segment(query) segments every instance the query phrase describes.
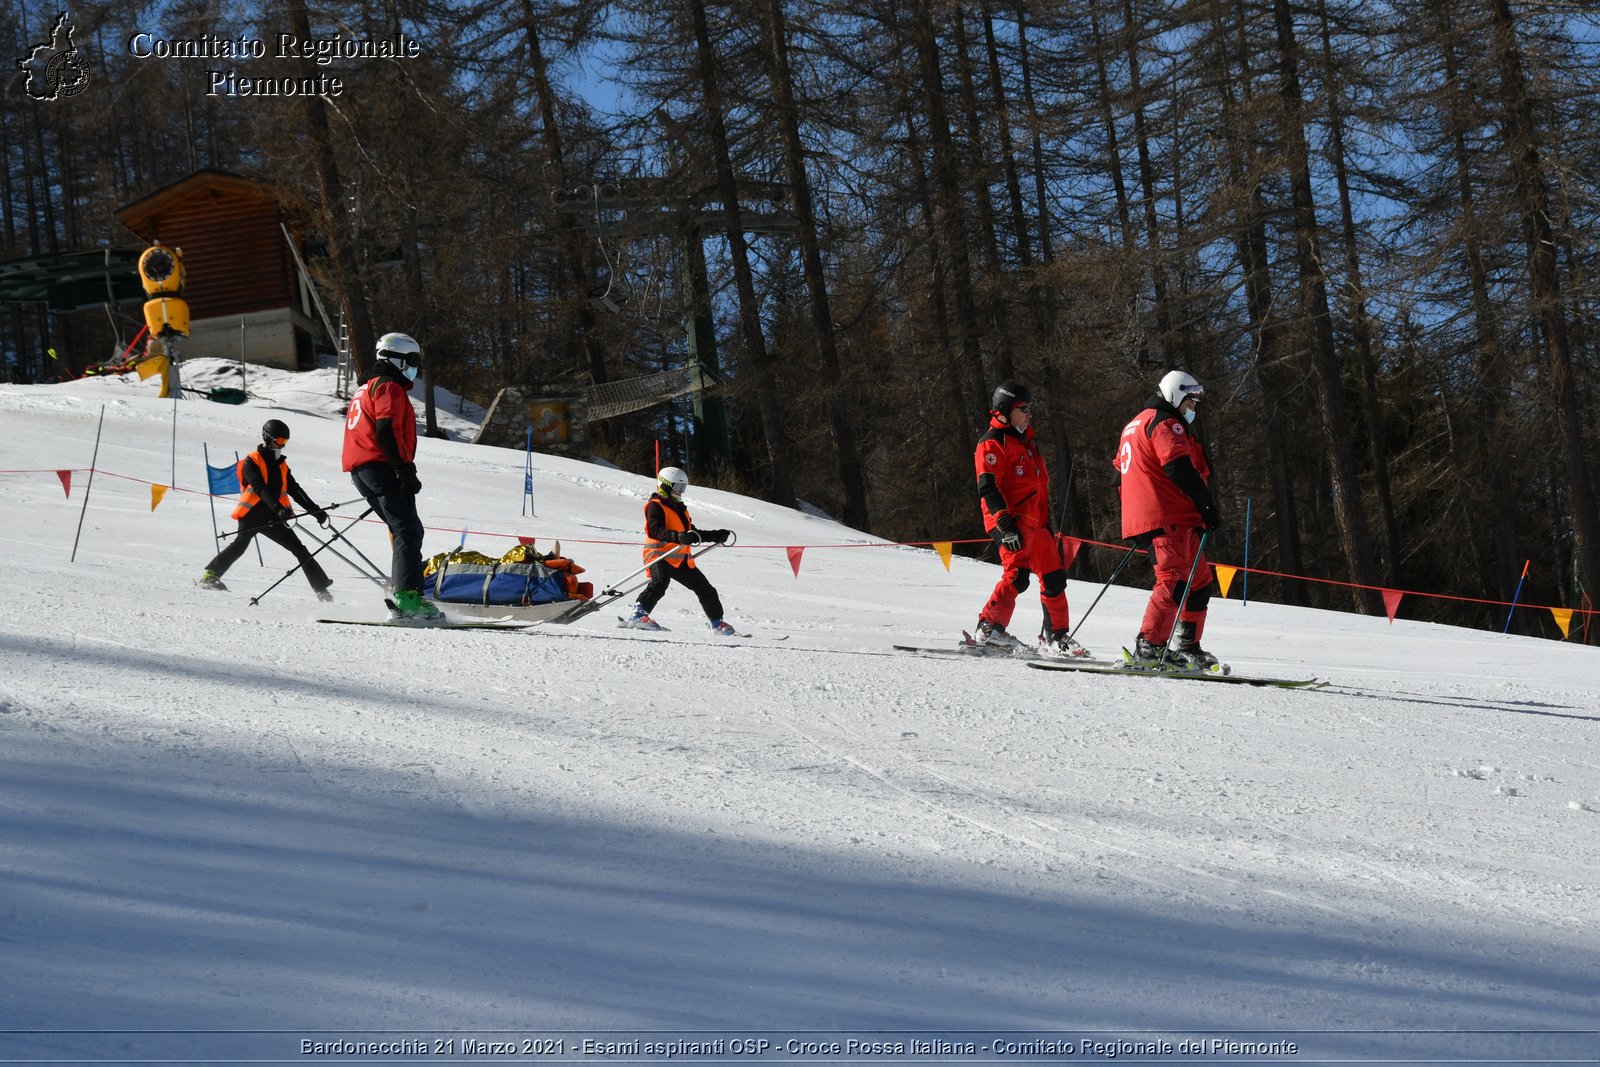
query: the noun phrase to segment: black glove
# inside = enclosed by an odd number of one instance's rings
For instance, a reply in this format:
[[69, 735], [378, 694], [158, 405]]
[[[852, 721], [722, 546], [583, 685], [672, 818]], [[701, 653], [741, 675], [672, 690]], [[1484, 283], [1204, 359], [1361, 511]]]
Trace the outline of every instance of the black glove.
[[1223, 527], [1224, 522], [1220, 514], [1214, 506], [1201, 509], [1201, 520], [1203, 528], [1209, 533], [1215, 533]]
[[679, 543], [688, 546], [693, 546], [701, 544], [705, 538], [701, 531], [691, 529], [679, 534]]
[[394, 469], [401, 489], [414, 496], [420, 493], [421, 485], [414, 463], [406, 463]]
[[1014, 518], [1008, 514], [1003, 514], [996, 520], [996, 527], [1000, 534], [999, 541], [1000, 545], [1010, 551], [1019, 551], [1023, 544], [1023, 538]]
[[307, 512], [314, 517], [319, 526], [327, 527], [329, 521], [329, 517], [327, 511], [323, 508], [319, 506], [314, 506]]
[[707, 539], [712, 541], [719, 545], [725, 545], [731, 536], [731, 531], [724, 529], [717, 529], [704, 532]]
[[279, 506], [274, 509], [275, 517], [282, 522], [288, 522], [294, 518], [295, 514], [292, 508]]

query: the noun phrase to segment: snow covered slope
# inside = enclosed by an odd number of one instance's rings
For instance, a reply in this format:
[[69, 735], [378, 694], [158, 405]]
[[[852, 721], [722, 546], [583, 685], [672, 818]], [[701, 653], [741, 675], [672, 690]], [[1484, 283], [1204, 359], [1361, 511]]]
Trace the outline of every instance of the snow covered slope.
[[[1327, 1057], [1497, 1058], [1592, 1055], [1599, 992], [1600, 654], [1590, 647], [1269, 605], [1215, 601], [1206, 643], [1240, 670], [1330, 678], [1328, 690], [1296, 692], [1029, 671], [1020, 664], [893, 654], [895, 640], [943, 642], [972, 622], [998, 570], [900, 547], [811, 547], [795, 577], [783, 546], [871, 544], [843, 526], [750, 499], [691, 487], [686, 499], [699, 525], [734, 528], [741, 540], [704, 561], [735, 623], [758, 638], [728, 646], [706, 634], [691, 595], [674, 587], [655, 614], [672, 632], [654, 637], [616, 629], [612, 613], [515, 634], [325, 627], [318, 615], [377, 616], [378, 589], [332, 560], [337, 605], [319, 605], [298, 575], [249, 606], [293, 561], [268, 543], [229, 572], [230, 595], [193, 587], [214, 546], [207, 497], [171, 491], [153, 512], [149, 484], [171, 481], [174, 406], [145, 386], [109, 381], [0, 389], [0, 471], [0, 497], [6, 592], [0, 639], [0, 1053], [9, 1058], [172, 1057], [178, 1038], [89, 1035], [67, 1031], [259, 1030], [251, 1054], [292, 1057], [285, 1034], [491, 1030], [1273, 1031]], [[648, 477], [536, 455], [536, 518], [520, 517], [521, 453], [425, 439], [418, 457], [429, 552], [458, 543], [498, 556], [520, 535], [557, 540], [602, 584], [639, 566], [638, 532]], [[355, 497], [338, 463], [342, 423], [323, 381], [252, 375], [250, 405], [177, 404], [178, 488], [203, 490], [202, 442], [217, 463], [251, 447], [266, 416], [288, 420], [295, 476], [322, 503]], [[1145, 594], [1114, 588], [1078, 635], [1106, 654], [1133, 636]], [[88, 473], [65, 495], [53, 469], [88, 466], [102, 404], [105, 431], [75, 563], [69, 562]], [[366, 522], [349, 535], [370, 558], [387, 562], [386, 531]], [[1074, 581], [1068, 595], [1081, 613], [1096, 590]], [[1030, 591], [1018, 609], [1023, 632], [1039, 610]]]

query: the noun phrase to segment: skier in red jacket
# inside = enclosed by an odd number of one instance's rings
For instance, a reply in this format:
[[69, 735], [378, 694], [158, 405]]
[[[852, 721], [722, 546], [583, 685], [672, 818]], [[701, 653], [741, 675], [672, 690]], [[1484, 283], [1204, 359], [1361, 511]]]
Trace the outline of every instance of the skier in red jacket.
[[1088, 651], [1071, 638], [1066, 590], [1066, 571], [1060, 542], [1050, 522], [1049, 475], [1042, 454], [1035, 445], [1031, 417], [1031, 390], [1018, 382], [1001, 383], [991, 400], [990, 428], [976, 444], [975, 467], [985, 529], [998, 545], [1003, 573], [980, 614], [974, 638], [979, 645], [1011, 649], [1023, 648], [1023, 643], [1007, 631], [1019, 594], [1027, 589], [1032, 573], [1040, 573], [1040, 594], [1047, 618], [1039, 638], [1039, 650], [1047, 655], [1086, 656]]
[[[1199, 646], [1214, 585], [1211, 567], [1201, 552], [1201, 532], [1218, 530], [1222, 522], [1209, 487], [1211, 472], [1205, 448], [1190, 428], [1205, 389], [1186, 371], [1173, 370], [1161, 378], [1156, 395], [1146, 400], [1143, 409], [1122, 431], [1115, 462], [1120, 475], [1123, 538], [1152, 548], [1156, 580], [1130, 658], [1136, 665], [1147, 666], [1164, 661], [1180, 668], [1209, 669], [1219, 661]], [[1180, 619], [1177, 613], [1192, 566], [1194, 578]]]
[[394, 610], [403, 618], [422, 620], [442, 619], [444, 613], [422, 595], [423, 579], [421, 548], [425, 531], [417, 510], [416, 498], [421, 489], [415, 461], [417, 442], [415, 413], [408, 395], [422, 362], [422, 347], [406, 333], [388, 333], [377, 340], [374, 373], [353, 396], [347, 411], [342, 457], [344, 470], [350, 473], [355, 487], [389, 527], [392, 543], [391, 578]]

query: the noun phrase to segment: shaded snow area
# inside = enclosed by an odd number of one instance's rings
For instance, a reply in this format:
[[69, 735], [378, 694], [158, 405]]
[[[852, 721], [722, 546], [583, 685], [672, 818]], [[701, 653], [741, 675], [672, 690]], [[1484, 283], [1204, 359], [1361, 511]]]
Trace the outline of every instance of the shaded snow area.
[[[150, 483], [170, 481], [174, 405], [128, 379], [0, 390], [0, 470], [0, 501], [7, 593], [0, 634], [0, 1057], [8, 1062], [621, 1061], [653, 1058], [644, 1040], [724, 1041], [698, 1050], [763, 1062], [1155, 1059], [1236, 1062], [1595, 1060], [1600, 990], [1600, 649], [1404, 621], [1214, 600], [1206, 644], [1241, 672], [1329, 679], [1317, 692], [1028, 670], [1021, 662], [896, 654], [894, 642], [945, 643], [974, 622], [998, 568], [898, 547], [810, 547], [795, 577], [783, 546], [869, 546], [874, 540], [821, 517], [692, 486], [686, 497], [697, 523], [739, 533], [703, 563], [747, 641], [714, 639], [689, 592], [674, 586], [655, 614], [667, 634], [618, 630], [614, 611], [515, 633], [335, 627], [317, 617], [381, 618], [380, 590], [331, 559], [337, 604], [319, 605], [298, 574], [250, 606], [293, 562], [273, 544], [245, 555], [219, 594], [193, 585], [214, 547], [200, 451], [220, 462], [252, 447], [265, 417], [286, 419], [295, 476], [320, 503], [351, 500], [330, 376], [252, 372], [249, 405], [176, 404], [177, 487], [152, 511]], [[641, 510], [652, 480], [604, 466], [535, 455], [535, 517], [521, 517], [522, 454], [452, 440], [422, 440], [418, 460], [430, 553], [458, 544], [499, 556], [521, 535], [561, 543], [600, 585], [638, 568]], [[1115, 588], [1078, 634], [1107, 656], [1133, 637], [1146, 591]], [[69, 562], [89, 474], [80, 468], [67, 498], [53, 470], [88, 467], [103, 404], [104, 434], [75, 563]], [[349, 537], [386, 567], [387, 531], [367, 521]], [[1237, 1039], [1241, 1043], [1186, 1057], [1182, 1041]], [[404, 1042], [365, 1058], [338, 1041]], [[1014, 628], [1029, 633], [1039, 608], [1030, 590]], [[1073, 611], [1086, 610], [1097, 587], [1071, 583]], [[547, 1039], [500, 1053], [471, 1041]], [[879, 1056], [845, 1042], [902, 1042]], [[775, 1043], [740, 1057], [734, 1039]]]

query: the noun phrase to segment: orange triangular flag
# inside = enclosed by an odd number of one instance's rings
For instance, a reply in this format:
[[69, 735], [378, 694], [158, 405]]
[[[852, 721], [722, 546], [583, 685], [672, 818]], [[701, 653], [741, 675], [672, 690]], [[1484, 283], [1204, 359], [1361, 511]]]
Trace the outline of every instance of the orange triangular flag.
[[59, 470], [56, 472], [63, 486], [65, 494], [70, 498], [71, 470]]
[[1214, 564], [1213, 566], [1223, 598], [1228, 596], [1232, 581], [1237, 572], [1237, 568], [1218, 564]]
[[151, 510], [154, 511], [164, 497], [167, 492], [169, 487], [160, 485], [151, 485], [151, 491], [152, 495]]
[[801, 560], [804, 550], [804, 546], [793, 546], [786, 549], [789, 561], [796, 577], [798, 577]]
[[1069, 571], [1081, 546], [1081, 540], [1063, 535], [1058, 535], [1058, 541], [1063, 569]]
[[953, 551], [953, 542], [948, 541], [932, 542], [932, 546], [938, 554], [947, 572], [950, 570]]
[[1386, 589], [1382, 589], [1382, 596], [1385, 608], [1389, 621], [1393, 623], [1400, 603], [1404, 595], [1401, 591]]
[[1569, 636], [1573, 610], [1562, 608], [1551, 608], [1551, 612], [1565, 639]]

